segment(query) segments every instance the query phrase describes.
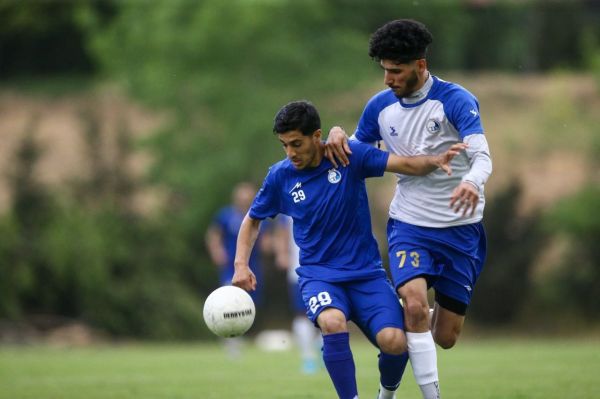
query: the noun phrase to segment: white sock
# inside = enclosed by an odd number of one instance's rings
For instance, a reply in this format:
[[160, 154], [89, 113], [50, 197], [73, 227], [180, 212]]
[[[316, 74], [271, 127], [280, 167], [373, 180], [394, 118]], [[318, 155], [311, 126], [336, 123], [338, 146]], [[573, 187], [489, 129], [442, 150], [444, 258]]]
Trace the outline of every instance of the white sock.
[[422, 392], [423, 398], [430, 398], [439, 399], [440, 397], [439, 384], [438, 381], [423, 385], [420, 386]]
[[225, 348], [230, 358], [235, 359], [240, 358], [242, 351], [243, 342], [241, 337], [234, 337], [232, 338], [227, 338], [223, 339]]
[[440, 399], [437, 366], [436, 346], [430, 331], [422, 333], [414, 333], [406, 332], [409, 356], [415, 380], [421, 389], [424, 399]]
[[317, 360], [316, 350], [315, 340], [317, 337], [317, 331], [312, 322], [306, 316], [296, 316], [292, 323], [292, 330], [303, 360]]
[[390, 391], [385, 388], [380, 384], [379, 393], [379, 395], [377, 399], [394, 399], [396, 398], [395, 393], [395, 391]]

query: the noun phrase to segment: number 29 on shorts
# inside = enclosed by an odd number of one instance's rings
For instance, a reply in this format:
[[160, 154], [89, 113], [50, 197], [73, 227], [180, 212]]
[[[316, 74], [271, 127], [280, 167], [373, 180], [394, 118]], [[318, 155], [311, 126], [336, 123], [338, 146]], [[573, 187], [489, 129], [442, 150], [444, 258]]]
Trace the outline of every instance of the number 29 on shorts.
[[312, 313], [315, 314], [320, 307], [328, 305], [332, 303], [332, 300], [328, 292], [324, 291], [323, 292], [319, 292], [316, 296], [310, 297], [309, 302], [309, 306]]

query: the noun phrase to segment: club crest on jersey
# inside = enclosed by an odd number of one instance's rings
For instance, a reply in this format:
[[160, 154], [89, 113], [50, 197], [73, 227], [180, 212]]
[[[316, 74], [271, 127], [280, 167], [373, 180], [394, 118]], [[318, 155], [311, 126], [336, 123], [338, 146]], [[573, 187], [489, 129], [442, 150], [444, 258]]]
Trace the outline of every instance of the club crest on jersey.
[[435, 133], [433, 134], [440, 132], [441, 128], [441, 126], [440, 122], [434, 119], [429, 119], [426, 124], [426, 129], [431, 133]]
[[336, 184], [340, 182], [342, 177], [340, 172], [336, 169], [330, 169], [328, 172], [328, 181], [333, 184]]

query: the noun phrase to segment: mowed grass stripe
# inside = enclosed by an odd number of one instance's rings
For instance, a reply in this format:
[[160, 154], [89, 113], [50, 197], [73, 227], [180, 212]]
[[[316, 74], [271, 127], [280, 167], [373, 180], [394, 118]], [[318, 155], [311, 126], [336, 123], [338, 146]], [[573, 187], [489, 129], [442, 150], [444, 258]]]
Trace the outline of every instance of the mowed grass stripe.
[[[296, 351], [276, 352], [263, 352], [251, 345], [244, 348], [242, 357], [235, 360], [228, 358], [218, 341], [204, 344], [98, 346], [90, 348], [0, 347], [0, 399], [71, 399], [196, 398], [200, 399], [243, 398], [249, 399], [278, 398], [335, 398], [335, 393], [324, 369], [315, 375], [307, 376], [299, 373], [300, 363]], [[462, 340], [453, 350], [438, 352], [442, 391], [445, 399], [472, 398], [508, 399], [565, 398], [582, 399], [600, 397], [600, 386], [596, 382], [600, 372], [600, 340], [471, 340]], [[362, 399], [374, 397], [378, 384], [377, 351], [362, 339], [355, 339], [352, 344], [356, 362], [359, 388]], [[421, 398], [409, 367], [406, 372], [398, 396], [400, 398]]]

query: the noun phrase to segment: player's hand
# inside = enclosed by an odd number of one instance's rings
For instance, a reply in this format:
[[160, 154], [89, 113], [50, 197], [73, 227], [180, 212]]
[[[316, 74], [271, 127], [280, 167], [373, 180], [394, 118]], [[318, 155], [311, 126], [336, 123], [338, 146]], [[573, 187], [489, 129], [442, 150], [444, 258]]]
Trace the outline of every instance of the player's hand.
[[453, 145], [444, 153], [438, 156], [437, 165], [440, 169], [444, 170], [448, 175], [452, 175], [452, 170], [450, 165], [450, 161], [457, 155], [468, 147], [468, 145], [464, 143], [458, 143]]
[[338, 165], [337, 160], [344, 166], [348, 166], [349, 162], [348, 154], [352, 153], [348, 144], [348, 138], [343, 128], [334, 125], [329, 132], [326, 144], [325, 145], [325, 156], [337, 169]]
[[232, 285], [236, 286], [243, 289], [247, 291], [255, 291], [256, 289], [257, 282], [256, 278], [254, 274], [248, 266], [244, 267], [236, 267], [235, 272], [232, 279]]
[[468, 182], [463, 182], [456, 187], [451, 196], [450, 206], [456, 214], [462, 211], [462, 216], [466, 216], [468, 213], [471, 217], [473, 215], [479, 201], [479, 193], [476, 187], [472, 184]]

